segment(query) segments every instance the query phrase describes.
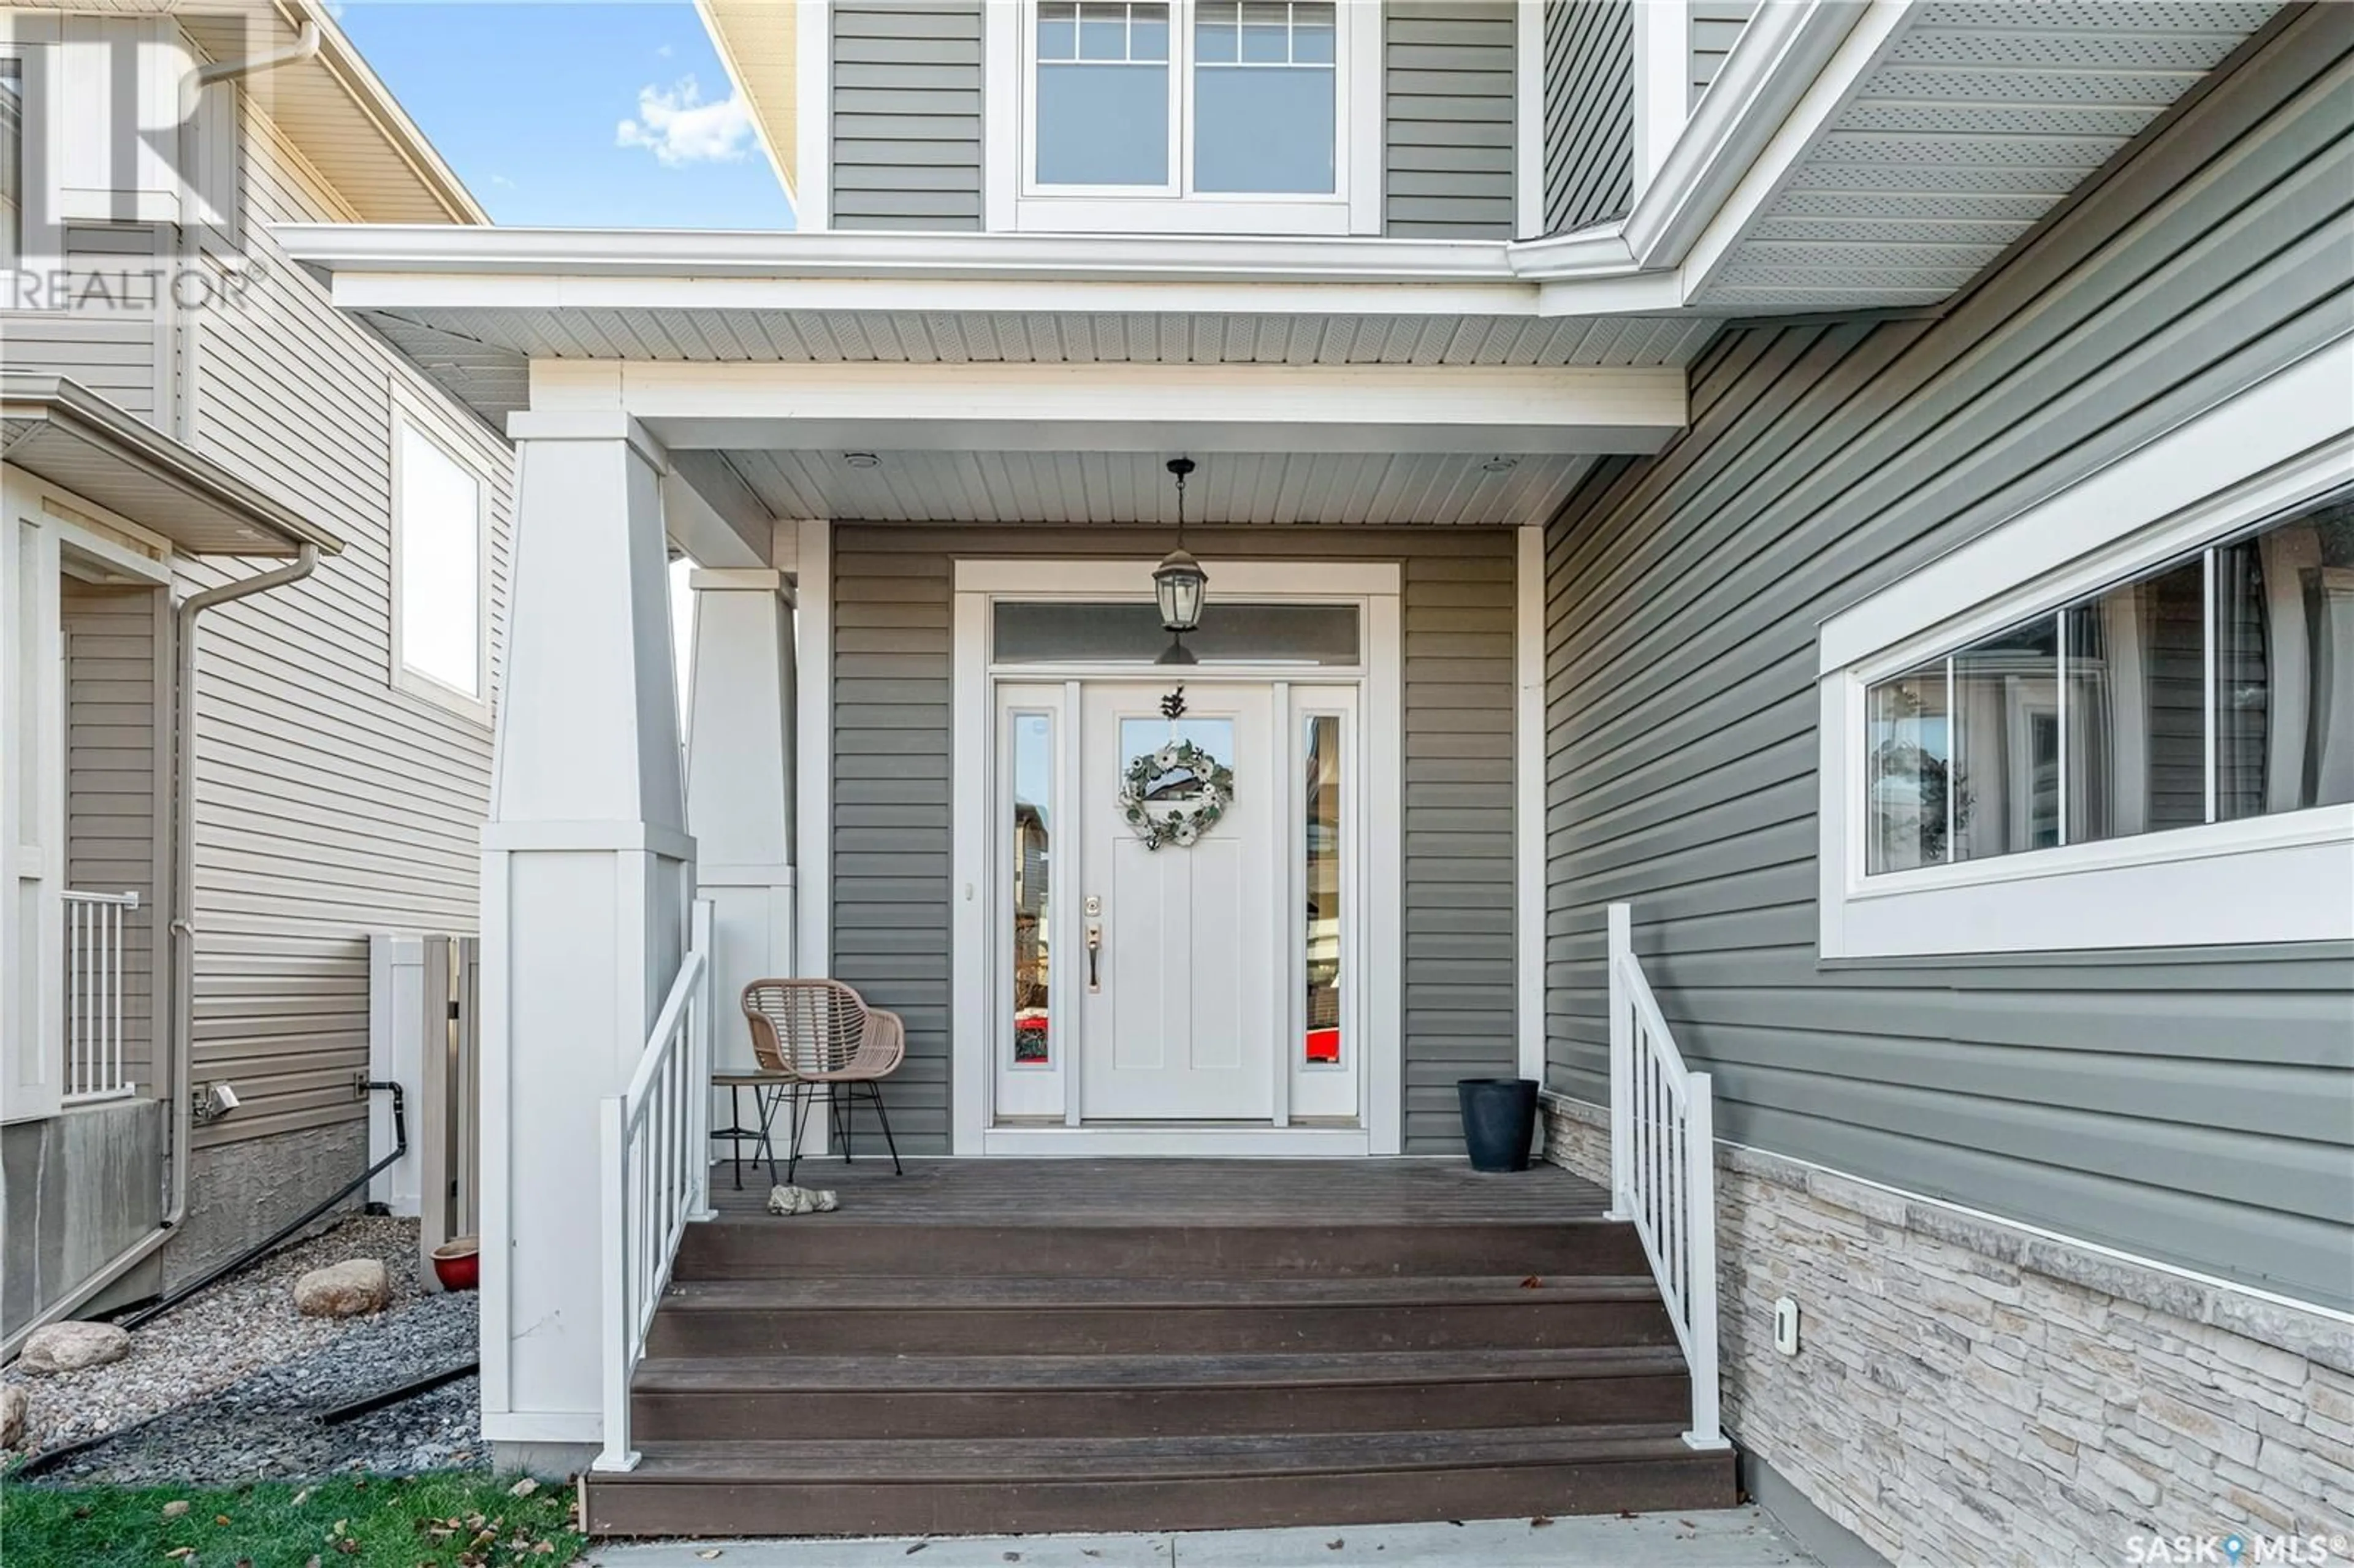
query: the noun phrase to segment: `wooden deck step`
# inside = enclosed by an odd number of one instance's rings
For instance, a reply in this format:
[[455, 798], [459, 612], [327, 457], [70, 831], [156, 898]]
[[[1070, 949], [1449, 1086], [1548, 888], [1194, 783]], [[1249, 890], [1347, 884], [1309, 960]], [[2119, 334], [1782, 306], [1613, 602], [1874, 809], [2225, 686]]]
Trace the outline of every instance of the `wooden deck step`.
[[1690, 1450], [1672, 1424], [1625, 1425], [1373, 1434], [1044, 1439], [645, 1443], [638, 1469], [587, 1478], [587, 1528], [598, 1534], [949, 1534], [1337, 1524], [1726, 1506], [1735, 1498], [1732, 1454]]
[[783, 1225], [772, 1220], [735, 1220], [689, 1227], [673, 1275], [681, 1281], [856, 1275], [1077, 1275], [1161, 1278], [1227, 1274], [1294, 1273], [1327, 1276], [1643, 1273], [1648, 1266], [1632, 1226], [1594, 1219], [1411, 1222], [1369, 1216], [1318, 1223], [1007, 1224], [927, 1224], [865, 1218], [848, 1213]]
[[653, 1319], [648, 1356], [856, 1355], [883, 1346], [902, 1354], [1192, 1354], [1271, 1351], [1530, 1349], [1668, 1344], [1673, 1331], [1651, 1279], [1647, 1276], [1328, 1277], [1215, 1277], [1189, 1279], [882, 1277], [694, 1281], [674, 1286]]
[[794, 1356], [677, 1358], [645, 1361], [632, 1386], [633, 1429], [642, 1441], [769, 1437], [780, 1433], [825, 1431], [846, 1438], [1129, 1436], [1447, 1430], [1492, 1426], [1501, 1418], [1538, 1425], [1584, 1425], [1605, 1422], [1673, 1422], [1689, 1412], [1689, 1384], [1681, 1353], [1672, 1346], [1219, 1355]]

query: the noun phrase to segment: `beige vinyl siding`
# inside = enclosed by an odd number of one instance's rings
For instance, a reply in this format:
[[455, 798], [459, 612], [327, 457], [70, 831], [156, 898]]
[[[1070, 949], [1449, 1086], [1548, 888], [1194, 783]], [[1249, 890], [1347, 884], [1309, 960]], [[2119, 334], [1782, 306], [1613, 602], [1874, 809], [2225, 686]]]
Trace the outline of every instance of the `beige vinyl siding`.
[[138, 894], [140, 907], [125, 916], [123, 966], [124, 1074], [146, 1096], [156, 1092], [154, 1068], [155, 943], [164, 770], [159, 769], [158, 695], [168, 691], [167, 638], [159, 634], [160, 589], [101, 588], [69, 577], [61, 587], [60, 617], [66, 639], [67, 812], [67, 886], [79, 892]]
[[1514, 158], [1517, 21], [1511, 0], [1388, 0], [1381, 8], [1384, 34], [1384, 233], [1393, 237], [1511, 238], [1516, 224], [1517, 191]]
[[156, 306], [159, 231], [151, 226], [73, 226], [65, 228], [66, 280], [54, 295], [80, 302], [69, 309], [0, 312], [0, 368], [20, 375], [51, 375], [66, 377], [132, 413], [154, 420], [169, 412], [170, 344]]
[[1689, 6], [1690, 43], [1690, 105], [1694, 107], [1720, 71], [1725, 59], [1757, 7], [1756, 0], [1692, 0]]
[[[273, 126], [248, 108], [242, 192], [253, 282], [239, 307], [193, 317], [194, 444], [332, 530], [346, 546], [306, 581], [208, 612], [198, 635], [194, 1077], [234, 1083], [244, 1104], [233, 1118], [198, 1133], [199, 1143], [230, 1141], [359, 1118], [351, 1082], [366, 1065], [367, 935], [379, 930], [472, 933], [476, 927], [479, 827], [487, 807], [491, 734], [484, 721], [394, 689], [390, 681], [390, 451], [395, 388], [442, 417], [436, 426], [482, 479], [492, 500], [492, 690], [497, 686], [512, 503], [511, 461], [503, 444], [351, 319], [333, 311], [322, 288], [274, 249], [268, 224], [351, 217]], [[265, 569], [272, 562], [184, 563], [183, 594]]]
[[[1456, 1079], [1515, 1072], [1512, 847], [1514, 552], [1509, 529], [1332, 527], [1193, 530], [1188, 544], [1204, 556], [1401, 561], [1404, 627], [1405, 1136], [1410, 1153], [1459, 1151]], [[833, 974], [907, 1021], [909, 1058], [885, 1091], [903, 1151], [946, 1154], [949, 1129], [950, 626], [953, 562], [957, 556], [1157, 557], [1173, 543], [1168, 533], [1142, 528], [1002, 529], [842, 524], [834, 536]]]
[[2303, 16], [1936, 320], [1760, 325], [1728, 334], [1693, 370], [1691, 428], [1655, 459], [1606, 463], [1550, 528], [1548, 594], [1550, 1077], [1556, 1089], [1606, 1099], [1605, 906], [1633, 902], [1638, 951], [1684, 1049], [1713, 1074], [1721, 1136], [2150, 1256], [2343, 1308], [2354, 1241], [2354, 955], [2338, 944], [1824, 965], [1817, 959], [1818, 625], [2354, 326], [2354, 8], [2321, 5]]

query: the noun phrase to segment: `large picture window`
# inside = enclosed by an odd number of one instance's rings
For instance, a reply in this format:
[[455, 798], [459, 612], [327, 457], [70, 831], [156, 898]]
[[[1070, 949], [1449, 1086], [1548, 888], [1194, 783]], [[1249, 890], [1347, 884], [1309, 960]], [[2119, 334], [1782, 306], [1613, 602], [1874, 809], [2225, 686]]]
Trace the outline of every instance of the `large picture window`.
[[2248, 532], [1993, 633], [1872, 684], [1867, 693], [1866, 850], [1871, 874], [2013, 854], [2354, 801], [2354, 497], [2339, 492]]
[[1932, 556], [1822, 620], [1817, 634], [1819, 953], [1828, 960], [2354, 941], [2354, 418], [2343, 392], [2354, 372], [2354, 344], [2341, 341], [2283, 369]]

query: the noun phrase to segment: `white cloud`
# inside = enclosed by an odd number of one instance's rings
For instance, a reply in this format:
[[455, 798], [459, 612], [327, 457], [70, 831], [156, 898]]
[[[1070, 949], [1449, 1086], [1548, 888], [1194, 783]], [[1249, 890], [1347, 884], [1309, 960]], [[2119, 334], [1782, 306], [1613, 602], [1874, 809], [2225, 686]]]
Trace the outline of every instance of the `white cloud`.
[[678, 166], [699, 162], [732, 162], [743, 159], [750, 150], [753, 133], [748, 108], [739, 92], [732, 92], [725, 101], [705, 103], [695, 79], [689, 75], [666, 90], [651, 85], [640, 89], [638, 118], [622, 120], [617, 127], [615, 145], [650, 150], [664, 165]]

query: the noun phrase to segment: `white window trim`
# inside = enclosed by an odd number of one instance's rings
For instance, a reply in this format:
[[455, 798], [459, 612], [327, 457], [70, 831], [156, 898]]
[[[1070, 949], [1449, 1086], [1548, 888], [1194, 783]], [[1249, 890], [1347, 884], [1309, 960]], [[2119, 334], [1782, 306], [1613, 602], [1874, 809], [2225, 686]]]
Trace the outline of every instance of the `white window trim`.
[[1865, 876], [1865, 690], [1873, 682], [2195, 550], [2354, 480], [2354, 423], [2343, 390], [2354, 378], [2354, 340], [2342, 339], [1999, 524], [1990, 532], [1825, 622], [1819, 631], [1819, 953], [1825, 959], [2354, 940], [2354, 805], [2341, 805]]
[[[64, 132], [62, 101], [56, 88], [58, 17], [16, 12], [0, 16], [0, 56], [17, 62], [20, 117], [17, 272], [46, 276], [66, 264], [58, 153]], [[62, 304], [26, 305], [27, 298], [38, 302], [51, 298], [48, 289], [16, 280], [0, 295], [0, 311], [38, 310], [61, 314]]]
[[1336, 9], [1336, 189], [1331, 195], [1186, 194], [1190, 182], [1193, 61], [1192, 50], [1193, 0], [1171, 0], [1172, 148], [1175, 162], [1167, 187], [1158, 190], [1043, 188], [1034, 183], [1035, 0], [991, 5], [985, 8], [985, 226], [991, 231], [1193, 234], [1375, 235], [1381, 233], [1382, 97], [1380, 8], [1341, 0]]
[[[491, 477], [472, 449], [449, 422], [416, 400], [396, 390], [387, 430], [390, 472], [388, 530], [389, 683], [395, 689], [486, 725], [491, 722], [492, 537], [493, 511]], [[413, 429], [474, 480], [476, 499], [477, 594], [475, 694], [467, 693], [407, 663], [403, 643], [402, 565], [404, 556], [402, 430]]]

